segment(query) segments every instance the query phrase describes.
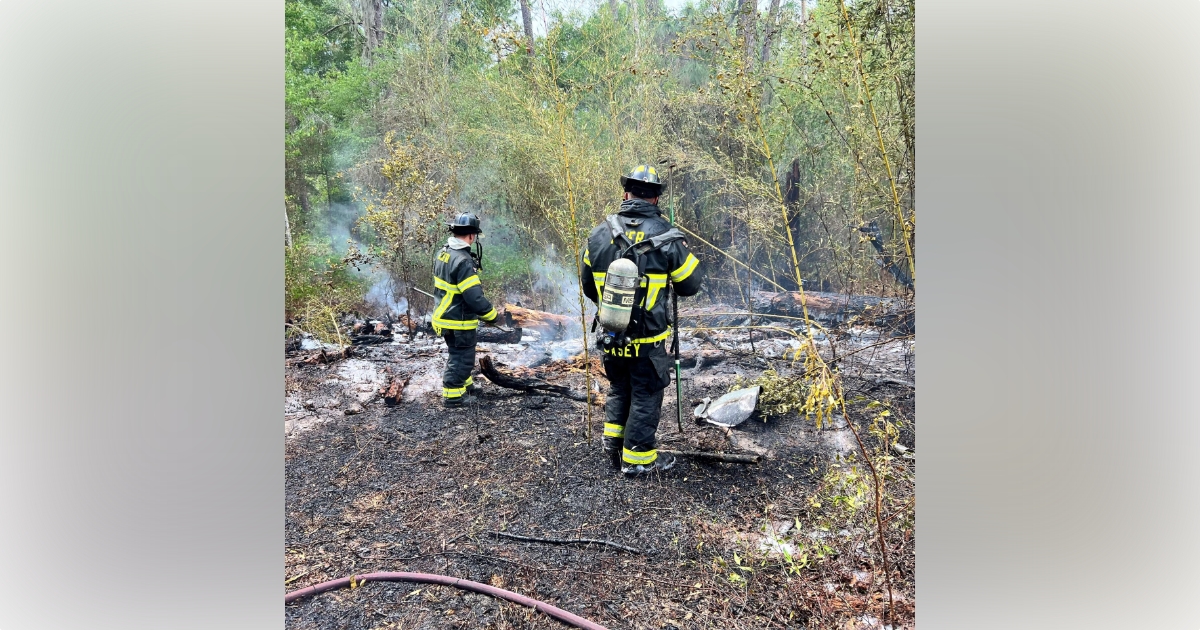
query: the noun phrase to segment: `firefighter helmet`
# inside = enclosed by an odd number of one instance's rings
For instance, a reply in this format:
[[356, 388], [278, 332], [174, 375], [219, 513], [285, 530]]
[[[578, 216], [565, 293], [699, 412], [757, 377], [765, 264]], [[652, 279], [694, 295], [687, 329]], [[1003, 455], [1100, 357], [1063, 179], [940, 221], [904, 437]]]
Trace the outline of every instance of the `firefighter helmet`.
[[476, 234], [481, 234], [480, 220], [477, 216], [471, 213], [460, 213], [453, 221], [446, 224], [452, 233], [459, 235]]
[[657, 197], [661, 194], [662, 184], [654, 167], [648, 164], [641, 164], [632, 170], [629, 175], [620, 177], [620, 182], [624, 190], [638, 197], [647, 199]]

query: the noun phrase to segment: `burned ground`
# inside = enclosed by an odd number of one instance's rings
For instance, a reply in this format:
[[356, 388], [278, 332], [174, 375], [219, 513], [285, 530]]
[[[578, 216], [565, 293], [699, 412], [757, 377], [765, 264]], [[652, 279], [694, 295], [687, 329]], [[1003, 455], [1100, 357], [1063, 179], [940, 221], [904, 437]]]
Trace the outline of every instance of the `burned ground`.
[[[691, 401], [728, 392], [738, 377], [753, 378], [769, 366], [787, 373], [787, 360], [763, 357], [786, 342], [760, 340], [752, 352], [731, 336], [690, 340], [688, 348], [706, 347], [722, 354], [722, 362], [685, 371], [684, 432], [676, 429], [674, 388], [669, 388], [659, 432], [660, 448], [763, 453], [763, 463], [753, 466], [681, 460], [673, 470], [650, 478], [626, 479], [609, 469], [598, 447], [604, 411], [593, 406], [589, 430], [585, 404], [557, 396], [519, 394], [484, 382], [484, 394], [473, 408], [448, 411], [440, 408], [440, 382], [430, 386], [442, 363], [433, 339], [356, 349], [360, 357], [324, 366], [290, 360], [287, 372], [285, 590], [290, 591], [331, 579], [376, 571], [412, 571], [442, 574], [491, 584], [538, 599], [612, 628], [809, 628], [877, 626], [887, 603], [872, 518], [866, 509], [840, 507], [845, 521], [831, 520], [831, 469], [854, 469], [857, 445], [847, 428], [823, 427], [793, 414], [764, 420], [755, 416], [729, 433], [691, 421]], [[530, 609], [448, 587], [391, 583], [372, 583], [303, 599], [285, 608], [288, 628], [561, 628], [565, 625]], [[911, 341], [885, 338], [858, 340], [862, 351], [843, 364], [850, 414], [864, 439], [876, 443], [866, 427], [877, 400], [906, 420], [899, 442], [909, 450], [893, 462], [899, 477], [887, 498], [884, 515], [899, 514], [911, 496], [913, 428]], [[887, 535], [899, 628], [911, 626], [914, 606], [912, 525], [890, 520]], [[602, 545], [532, 543], [497, 537], [494, 531], [551, 539], [602, 539], [640, 550], [640, 554]], [[385, 407], [378, 394], [389, 378], [387, 370], [411, 380], [400, 404]], [[542, 362], [544, 372], [583, 391], [583, 376], [570, 362]], [[501, 359], [514, 357], [515, 348], [483, 348]]]

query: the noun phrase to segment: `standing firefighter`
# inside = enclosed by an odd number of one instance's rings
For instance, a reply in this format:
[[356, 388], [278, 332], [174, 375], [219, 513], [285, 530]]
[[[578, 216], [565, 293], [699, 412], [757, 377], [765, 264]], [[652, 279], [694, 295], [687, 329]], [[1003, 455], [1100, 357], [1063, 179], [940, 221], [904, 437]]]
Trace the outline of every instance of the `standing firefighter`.
[[666, 347], [671, 333], [668, 292], [668, 279], [679, 296], [693, 296], [699, 289], [701, 278], [698, 259], [689, 252], [681, 232], [664, 219], [657, 205], [663, 187], [653, 166], [641, 165], [620, 180], [625, 192], [619, 211], [591, 231], [582, 259], [581, 278], [585, 295], [599, 306], [598, 321], [602, 328], [597, 343], [604, 352], [603, 367], [610, 384], [606, 407], [603, 447], [614, 467], [631, 476], [669, 468], [675, 463], [672, 454], [657, 454], [655, 437], [665, 388], [670, 384], [671, 359]]
[[482, 233], [479, 217], [464, 212], [458, 215], [453, 222], [446, 224], [452, 234], [437, 255], [434, 265], [435, 295], [439, 302], [433, 313], [432, 324], [435, 332], [444, 337], [448, 348], [448, 360], [443, 376], [443, 405], [447, 407], [461, 407], [465, 402], [467, 391], [476, 389], [472, 377], [475, 361], [476, 332], [480, 319], [490, 323], [497, 319], [497, 312], [483, 295], [480, 278], [477, 273], [481, 268], [482, 247], [477, 257], [470, 249]]

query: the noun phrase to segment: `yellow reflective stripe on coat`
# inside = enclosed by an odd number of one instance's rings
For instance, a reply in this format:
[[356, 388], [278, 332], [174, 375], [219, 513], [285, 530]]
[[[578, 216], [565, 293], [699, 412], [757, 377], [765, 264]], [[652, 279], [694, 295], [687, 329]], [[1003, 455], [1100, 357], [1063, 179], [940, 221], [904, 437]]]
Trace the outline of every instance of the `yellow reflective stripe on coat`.
[[655, 448], [644, 452], [632, 451], [627, 448], [623, 448], [623, 459], [626, 463], [638, 465], [645, 465], [653, 463], [657, 457], [657, 452]]
[[436, 288], [451, 293], [458, 293], [459, 291], [457, 285], [452, 284], [434, 275], [434, 284]]
[[672, 281], [676, 282], [680, 282], [684, 280], [692, 274], [698, 265], [698, 260], [693, 254], [689, 253], [687, 258], [681, 266], [670, 274]]
[[[440, 302], [433, 312], [431, 324], [436, 334], [441, 335], [441, 327], [448, 327], [458, 329], [464, 329], [448, 325], [444, 326], [440, 322], [454, 323], [453, 320], [442, 320], [441, 317], [449, 307], [455, 295], [458, 293], [454, 286], [434, 276], [434, 282], [437, 287], [445, 292]], [[442, 285], [451, 288], [446, 289]]]
[[454, 330], [474, 330], [478, 328], [479, 320], [451, 320], [436, 318], [431, 322], [435, 329], [442, 328]]
[[493, 308], [479, 317], [485, 321], [490, 322], [496, 319], [498, 315], [497, 311]]
[[460, 292], [464, 292], [471, 287], [480, 285], [481, 281], [478, 275], [472, 275], [458, 284], [456, 289]]
[[606, 277], [606, 272], [593, 272], [593, 278], [598, 290], [598, 291], [602, 291], [605, 283]]
[[458, 388], [447, 388], [443, 387], [443, 397], [448, 398], [455, 398], [463, 396], [466, 392], [466, 386]]
[[473, 377], [474, 376], [468, 376], [468, 377], [465, 382], [464, 386], [468, 386], [468, 387], [474, 384]]
[[587, 248], [586, 247], [583, 256], [583, 260], [586, 265], [591, 266], [590, 255], [589, 249]]
[[657, 298], [661, 289], [665, 288], [667, 283], [667, 274], [647, 273], [646, 275], [648, 279], [646, 285], [648, 288], [644, 309], [651, 310], [657, 302]]
[[623, 437], [625, 428], [623, 425], [619, 425], [605, 422], [604, 427], [604, 437]]
[[669, 338], [671, 334], [671, 329], [669, 326], [667, 330], [657, 335], [650, 337], [635, 339], [631, 340], [630, 343], [635, 345], [655, 343]]

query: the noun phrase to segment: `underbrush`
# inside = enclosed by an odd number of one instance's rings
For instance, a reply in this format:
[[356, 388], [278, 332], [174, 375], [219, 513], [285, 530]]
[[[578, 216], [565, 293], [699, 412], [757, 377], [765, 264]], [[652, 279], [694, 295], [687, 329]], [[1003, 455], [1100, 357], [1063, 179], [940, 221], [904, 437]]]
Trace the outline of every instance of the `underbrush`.
[[288, 324], [285, 335], [290, 337], [307, 332], [325, 343], [345, 343], [337, 322], [339, 314], [358, 308], [370, 283], [353, 273], [342, 259], [335, 254], [329, 242], [301, 234], [290, 249], [285, 249], [285, 317]]

